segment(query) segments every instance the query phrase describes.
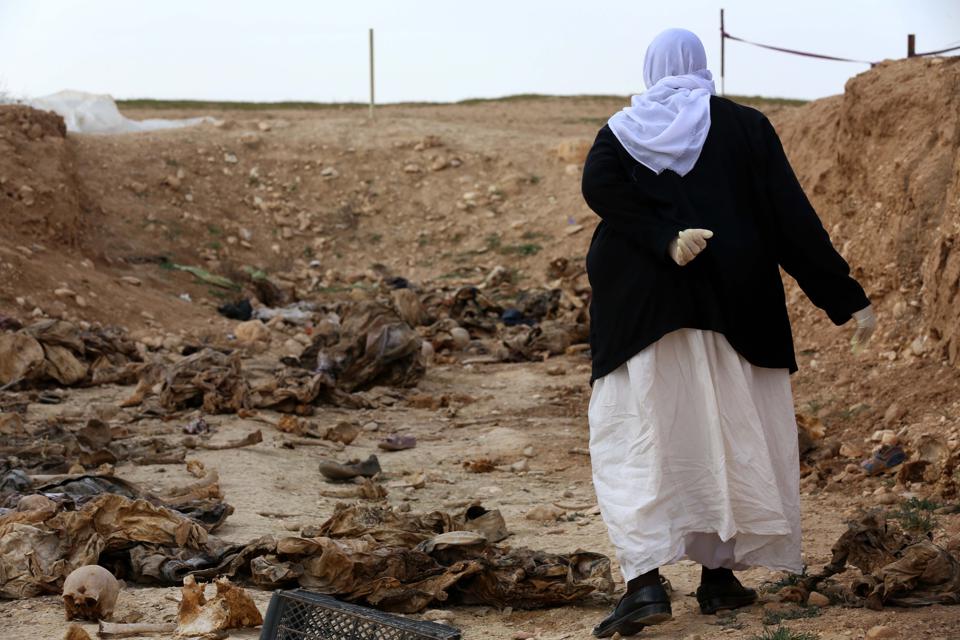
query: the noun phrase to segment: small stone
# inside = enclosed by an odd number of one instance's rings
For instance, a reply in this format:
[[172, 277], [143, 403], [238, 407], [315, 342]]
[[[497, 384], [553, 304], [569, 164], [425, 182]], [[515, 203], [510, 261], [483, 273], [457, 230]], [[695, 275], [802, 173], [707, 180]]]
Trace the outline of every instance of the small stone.
[[895, 640], [900, 638], [900, 635], [898, 631], [892, 627], [879, 625], [871, 628], [866, 632], [865, 640]]
[[326, 167], [320, 172], [322, 177], [331, 179], [335, 178], [339, 176], [339, 172], [333, 167]]
[[529, 640], [535, 638], [535, 636], [533, 633], [521, 631], [517, 631], [511, 636], [512, 640]]
[[236, 155], [228, 152], [224, 154], [224, 162], [231, 164], [235, 164], [239, 161]]
[[808, 606], [825, 607], [831, 603], [828, 597], [818, 592], [814, 591], [809, 594], [807, 602]]
[[428, 362], [432, 361], [433, 357], [435, 354], [435, 350], [431, 342], [424, 340], [421, 345], [421, 352], [424, 359]]
[[564, 233], [569, 236], [578, 233], [584, 229], [584, 225], [569, 225], [565, 228]]
[[269, 340], [270, 332], [268, 328], [259, 320], [252, 320], [238, 323], [233, 331], [236, 336], [239, 343], [251, 345]]
[[510, 469], [514, 472], [524, 472], [529, 470], [529, 463], [527, 458], [524, 458], [510, 465]]
[[878, 504], [887, 505], [891, 505], [896, 503], [900, 500], [897, 495], [891, 492], [887, 492], [876, 497], [875, 500]]
[[461, 327], [456, 327], [450, 330], [450, 333], [453, 340], [454, 347], [459, 350], [464, 349], [470, 342], [470, 337], [469, 332]]
[[863, 449], [853, 444], [844, 442], [840, 444], [839, 452], [840, 456], [847, 458], [861, 458], [863, 455]]
[[906, 414], [907, 410], [896, 402], [894, 402], [889, 405], [884, 415], [883, 420], [883, 425], [889, 427], [900, 421]]
[[525, 518], [531, 520], [545, 522], [552, 522], [558, 520], [565, 512], [561, 509], [552, 505], [539, 505], [529, 510], [525, 515]]
[[260, 146], [261, 140], [260, 136], [252, 132], [248, 132], [240, 136], [239, 140], [241, 144], [251, 149], [256, 149]]
[[75, 298], [77, 294], [73, 291], [67, 288], [59, 288], [54, 290], [54, 294], [59, 297]]
[[374, 421], [370, 421], [363, 425], [362, 428], [365, 432], [375, 432], [379, 430], [379, 424]]
[[418, 164], [412, 163], [404, 165], [403, 170], [404, 172], [414, 174], [420, 173], [422, 170]]
[[266, 132], [270, 131], [272, 127], [270, 123], [265, 121], [262, 121], [258, 123], [258, 127], [260, 131]]
[[532, 445], [528, 445], [523, 449], [522, 453], [526, 458], [531, 458], [535, 456], [535, 450]]
[[123, 276], [118, 279], [122, 282], [134, 286], [141, 286], [142, 282], [141, 280], [135, 277], [131, 276]]
[[422, 615], [423, 620], [438, 622], [450, 622], [454, 620], [454, 613], [450, 611], [438, 609], [432, 609], [424, 612]]
[[35, 195], [34, 191], [30, 186], [26, 185], [22, 185], [19, 190], [19, 197], [22, 202], [27, 206], [32, 206], [35, 201]]

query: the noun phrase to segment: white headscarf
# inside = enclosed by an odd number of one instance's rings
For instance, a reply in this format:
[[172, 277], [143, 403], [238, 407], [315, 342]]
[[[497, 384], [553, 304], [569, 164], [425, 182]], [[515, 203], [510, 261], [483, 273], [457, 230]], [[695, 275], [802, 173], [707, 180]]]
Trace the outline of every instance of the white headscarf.
[[710, 97], [715, 91], [712, 75], [707, 69], [705, 49], [696, 34], [682, 29], [669, 29], [656, 37], [647, 48], [644, 64], [644, 79], [648, 91], [632, 97], [630, 106], [612, 116], [607, 122], [614, 134], [632, 157], [658, 174], [668, 168], [682, 176], [692, 169], [699, 157], [710, 127]]

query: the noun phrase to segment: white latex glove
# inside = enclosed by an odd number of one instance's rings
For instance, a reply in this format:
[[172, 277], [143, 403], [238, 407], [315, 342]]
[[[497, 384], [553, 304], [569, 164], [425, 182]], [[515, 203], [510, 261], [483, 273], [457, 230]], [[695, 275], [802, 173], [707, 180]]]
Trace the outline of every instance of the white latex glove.
[[871, 304], [863, 309], [854, 313], [852, 316], [856, 323], [854, 335], [851, 338], [851, 346], [853, 353], [857, 354], [861, 352], [875, 330], [877, 325], [877, 321]]
[[713, 232], [705, 229], [687, 229], [680, 232], [677, 237], [670, 242], [668, 249], [671, 258], [680, 266], [684, 266], [690, 262], [701, 252], [706, 248], [707, 240], [713, 237]]

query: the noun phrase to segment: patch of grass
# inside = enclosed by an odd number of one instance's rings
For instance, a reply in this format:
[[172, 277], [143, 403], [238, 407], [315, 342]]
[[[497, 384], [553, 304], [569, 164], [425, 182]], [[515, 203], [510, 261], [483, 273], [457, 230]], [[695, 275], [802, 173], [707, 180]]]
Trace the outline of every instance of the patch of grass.
[[818, 640], [819, 635], [814, 633], [793, 631], [785, 627], [781, 626], [774, 630], [765, 629], [762, 634], [753, 636], [748, 640]]
[[242, 267], [242, 271], [248, 274], [252, 280], [262, 280], [267, 279], [268, 275], [266, 270], [256, 267], [247, 265]]
[[896, 520], [905, 531], [925, 535], [933, 531], [938, 525], [938, 520], [930, 513], [941, 506], [939, 503], [926, 499], [910, 498], [902, 503], [897, 510], [889, 513], [890, 519]]
[[500, 248], [499, 252], [504, 255], [513, 255], [532, 256], [537, 254], [542, 250], [542, 246], [534, 243], [524, 243], [522, 244], [505, 246]]
[[768, 593], [773, 593], [789, 586], [795, 586], [805, 581], [808, 578], [806, 565], [801, 574], [788, 574], [784, 577], [774, 582], [764, 582], [759, 586], [760, 591]]
[[209, 295], [219, 300], [225, 300], [232, 296], [232, 294], [218, 289], [212, 288], [208, 288], [207, 291]]
[[538, 184], [542, 181], [542, 177], [538, 175], [531, 175], [530, 178], [530, 183], [535, 185]]
[[516, 255], [529, 256], [536, 255], [543, 248], [539, 244], [531, 243], [524, 243], [512, 245], [503, 245], [501, 237], [498, 233], [491, 233], [485, 239], [486, 251], [498, 253], [502, 255]]
[[224, 233], [223, 229], [218, 226], [214, 224], [208, 224], [207, 229], [210, 234], [214, 236], [222, 236]]
[[373, 244], [377, 244], [381, 242], [383, 238], [383, 235], [379, 233], [373, 233], [368, 236], [368, 241]]
[[222, 245], [219, 241], [216, 241], [208, 243], [208, 248], [218, 251], [222, 249]]
[[547, 235], [541, 232], [527, 230], [520, 236], [524, 240], [535, 240], [547, 238]]
[[808, 606], [779, 612], [773, 611], [766, 611], [763, 616], [762, 620], [762, 624], [766, 626], [776, 625], [780, 625], [782, 621], [798, 619], [819, 617], [822, 612], [820, 608], [815, 606]]
[[803, 405], [803, 412], [816, 416], [821, 409], [825, 406], [825, 403], [817, 399], [814, 399], [809, 401]]
[[903, 507], [914, 510], [919, 510], [932, 512], [944, 505], [933, 500], [922, 498], [911, 497], [903, 503]]

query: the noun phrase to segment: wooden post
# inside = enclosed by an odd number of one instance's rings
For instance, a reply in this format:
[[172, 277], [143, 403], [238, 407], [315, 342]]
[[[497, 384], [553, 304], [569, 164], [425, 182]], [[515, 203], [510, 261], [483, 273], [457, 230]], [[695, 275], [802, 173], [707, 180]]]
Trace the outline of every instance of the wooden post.
[[720, 71], [721, 85], [721, 96], [725, 95], [725, 38], [726, 40], [724, 22], [724, 9], [720, 8], [720, 21], [721, 43], [721, 67]]
[[369, 28], [369, 74], [370, 90], [369, 113], [369, 117], [371, 120], [374, 116], [375, 93], [374, 72], [374, 32], [373, 28]]
[[908, 58], [916, 56], [915, 47], [915, 34], [908, 34], [907, 53]]

